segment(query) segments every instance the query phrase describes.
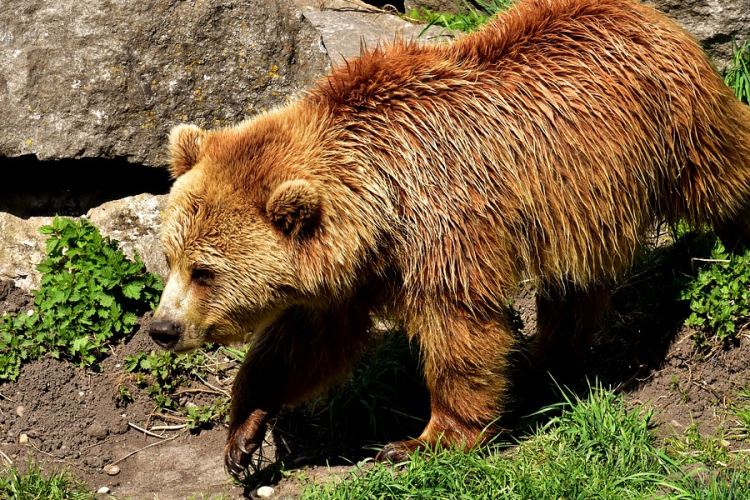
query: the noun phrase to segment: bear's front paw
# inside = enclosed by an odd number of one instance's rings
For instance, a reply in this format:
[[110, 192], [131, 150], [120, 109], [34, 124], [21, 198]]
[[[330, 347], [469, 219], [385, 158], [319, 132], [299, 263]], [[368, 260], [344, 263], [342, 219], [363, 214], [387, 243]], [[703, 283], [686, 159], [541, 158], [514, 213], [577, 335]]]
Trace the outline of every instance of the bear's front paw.
[[241, 479], [242, 475], [250, 462], [252, 455], [261, 445], [265, 436], [266, 424], [268, 420], [268, 412], [261, 410], [255, 410], [247, 419], [233, 430], [230, 429], [229, 437], [224, 452], [225, 468], [235, 479]]

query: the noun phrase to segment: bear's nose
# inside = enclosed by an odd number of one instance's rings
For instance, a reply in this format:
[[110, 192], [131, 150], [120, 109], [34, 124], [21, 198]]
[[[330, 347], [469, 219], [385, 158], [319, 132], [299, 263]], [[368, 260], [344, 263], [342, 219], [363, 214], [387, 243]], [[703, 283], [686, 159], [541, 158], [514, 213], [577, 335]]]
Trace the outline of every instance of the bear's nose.
[[179, 324], [170, 320], [157, 320], [152, 323], [149, 333], [152, 339], [156, 344], [165, 349], [170, 349], [175, 346], [179, 339], [180, 338], [181, 328]]

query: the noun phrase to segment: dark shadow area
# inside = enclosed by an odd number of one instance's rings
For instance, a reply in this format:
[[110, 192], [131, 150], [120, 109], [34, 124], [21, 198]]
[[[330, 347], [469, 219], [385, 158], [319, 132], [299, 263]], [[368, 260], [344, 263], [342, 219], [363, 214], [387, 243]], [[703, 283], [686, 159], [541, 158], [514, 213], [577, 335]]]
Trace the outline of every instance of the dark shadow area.
[[394, 7], [399, 13], [405, 13], [405, 7], [404, 0], [369, 0], [365, 3], [382, 9], [388, 6]]
[[712, 233], [687, 233], [671, 245], [658, 246], [646, 252], [636, 264], [632, 273], [614, 288], [611, 307], [593, 343], [584, 355], [573, 358], [570, 352], [554, 353], [552, 367], [529, 366], [529, 339], [525, 339], [514, 360], [513, 386], [506, 406], [508, 410], [501, 423], [513, 435], [523, 434], [536, 424], [528, 417], [546, 406], [561, 402], [561, 386], [584, 398], [595, 380], [604, 386], [627, 392], [638, 389], [641, 380], [647, 379], [652, 372], [660, 369], [672, 344], [683, 330], [685, 321], [690, 314], [689, 302], [679, 298], [685, 282], [697, 273], [693, 259], [709, 257], [717, 238]]
[[0, 188], [0, 210], [22, 218], [57, 215], [66, 216], [82, 216], [89, 210], [105, 202], [143, 193], [166, 194], [171, 186], [170, 176], [166, 169], [130, 163], [124, 158], [103, 159], [99, 158], [70, 159], [55, 161], [41, 161], [31, 154], [14, 158], [0, 157], [0, 168], [3, 178]]

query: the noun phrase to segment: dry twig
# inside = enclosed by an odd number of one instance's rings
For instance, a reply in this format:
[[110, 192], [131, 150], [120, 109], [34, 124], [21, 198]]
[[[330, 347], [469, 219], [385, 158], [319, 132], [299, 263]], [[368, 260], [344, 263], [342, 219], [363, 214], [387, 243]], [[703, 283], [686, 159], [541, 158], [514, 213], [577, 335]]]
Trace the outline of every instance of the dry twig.
[[128, 422], [128, 425], [141, 432], [150, 436], [155, 437], [161, 439], [166, 439], [164, 436], [154, 433], [146, 429], [140, 427], [135, 424]]
[[116, 465], [122, 462], [128, 458], [148, 448], [162, 444], [175, 439], [183, 433], [178, 433], [173, 436], [169, 438], [163, 439], [165, 440], [155, 442], [127, 454], [121, 458], [109, 464], [104, 467], [108, 467]]

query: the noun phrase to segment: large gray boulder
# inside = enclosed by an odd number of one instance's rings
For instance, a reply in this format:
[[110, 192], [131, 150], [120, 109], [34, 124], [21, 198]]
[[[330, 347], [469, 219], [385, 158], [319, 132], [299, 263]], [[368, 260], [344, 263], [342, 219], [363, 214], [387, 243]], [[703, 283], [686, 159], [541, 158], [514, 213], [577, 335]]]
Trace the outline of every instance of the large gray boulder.
[[171, 0], [4, 0], [0, 6], [0, 156], [36, 155], [40, 159], [95, 157], [124, 157], [137, 164], [160, 165], [165, 163], [164, 141], [168, 128], [185, 120], [211, 127], [237, 122], [259, 111], [281, 103], [328, 71], [329, 60], [320, 43], [320, 36], [288, 0], [209, 0], [198, 2], [175, 2]]
[[[104, 0], [79, 1], [0, 0], [0, 170], [7, 167], [0, 189], [0, 279], [10, 279], [23, 289], [38, 288], [40, 276], [35, 267], [44, 257], [44, 237], [37, 231], [56, 212], [87, 217], [105, 234], [117, 239], [129, 257], [137, 249], [150, 272], [166, 274], [166, 265], [157, 240], [165, 197], [144, 194], [97, 205], [127, 185], [125, 191], [140, 192], [131, 184], [141, 182], [145, 192], [154, 181], [143, 172], [155, 170], [131, 164], [165, 165], [167, 129], [183, 120], [210, 127], [232, 124], [287, 100], [328, 72], [330, 65], [329, 52], [337, 63], [358, 56], [360, 37], [369, 45], [398, 36], [414, 37], [423, 29], [390, 15], [373, 12], [320, 12], [309, 0], [208, 0], [195, 3], [152, 0], [111, 2]], [[33, 157], [61, 161], [36, 162]]]

